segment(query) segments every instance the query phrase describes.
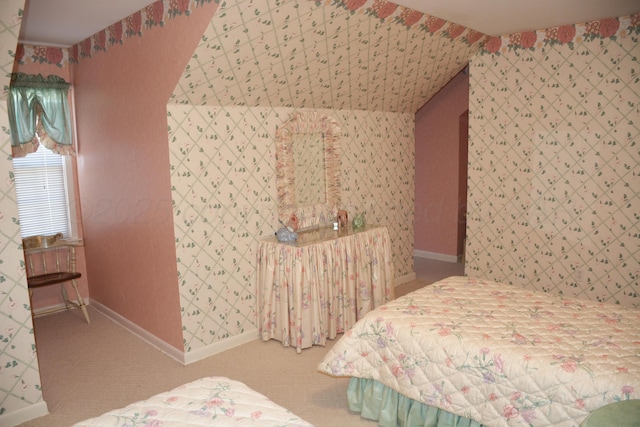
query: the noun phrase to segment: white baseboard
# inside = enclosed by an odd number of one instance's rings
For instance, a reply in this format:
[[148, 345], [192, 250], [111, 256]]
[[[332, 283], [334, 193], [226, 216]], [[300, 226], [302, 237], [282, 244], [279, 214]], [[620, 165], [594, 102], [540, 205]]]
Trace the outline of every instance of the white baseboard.
[[190, 352], [184, 354], [184, 360], [185, 358], [184, 364], [187, 365], [204, 359], [219, 353], [249, 342], [257, 340], [259, 336], [257, 328], [250, 331], [228, 338], [224, 340]]
[[92, 301], [91, 306], [117, 324], [180, 363], [186, 365], [202, 360], [208, 357], [252, 341], [258, 339], [258, 330], [255, 329], [187, 353], [182, 352], [124, 317], [98, 302]]
[[16, 426], [26, 422], [49, 414], [46, 402], [42, 401], [27, 407], [0, 415], [0, 426]]
[[462, 257], [461, 255], [459, 256], [450, 255], [431, 252], [418, 250], [414, 250], [414, 257], [431, 259], [441, 261], [456, 263], [461, 261]]
[[416, 276], [415, 271], [414, 273], [408, 274], [404, 276], [398, 278], [394, 278], [394, 287], [416, 280]]
[[92, 300], [91, 302], [91, 306], [98, 311], [117, 324], [141, 339], [180, 363], [184, 365], [184, 353], [132, 322], [99, 302]]

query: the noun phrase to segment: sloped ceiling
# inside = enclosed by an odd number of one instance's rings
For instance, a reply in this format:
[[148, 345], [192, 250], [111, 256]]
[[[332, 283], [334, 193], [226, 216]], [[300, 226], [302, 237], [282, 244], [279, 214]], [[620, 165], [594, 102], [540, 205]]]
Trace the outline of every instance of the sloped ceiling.
[[171, 102], [204, 105], [309, 108], [403, 112], [413, 113], [468, 64], [469, 59], [479, 47], [484, 38], [482, 34], [415, 11], [394, 5], [383, 10], [375, 8], [375, 1], [367, 2], [355, 11], [342, 2], [285, 1], [277, 2], [255, 2], [247, 0], [221, 3], [173, 95]]

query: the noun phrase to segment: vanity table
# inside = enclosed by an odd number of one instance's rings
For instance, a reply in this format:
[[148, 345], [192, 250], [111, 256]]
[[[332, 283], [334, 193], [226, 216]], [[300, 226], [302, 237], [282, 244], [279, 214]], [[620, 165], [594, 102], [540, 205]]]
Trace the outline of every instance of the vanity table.
[[272, 339], [280, 340], [284, 346], [295, 346], [297, 352], [314, 345], [324, 345], [327, 338], [332, 339], [351, 328], [358, 319], [371, 310], [393, 299], [393, 268], [388, 230], [385, 226], [368, 225], [355, 230], [351, 227], [335, 230], [331, 227], [322, 227], [300, 232], [296, 242], [289, 243], [279, 242], [274, 236], [258, 242], [257, 263], [258, 322], [260, 336], [265, 341]]

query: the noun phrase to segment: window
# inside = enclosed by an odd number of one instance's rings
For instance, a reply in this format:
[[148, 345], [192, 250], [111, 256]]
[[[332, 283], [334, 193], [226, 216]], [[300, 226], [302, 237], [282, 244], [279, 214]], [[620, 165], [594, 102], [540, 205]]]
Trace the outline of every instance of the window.
[[76, 209], [70, 209], [69, 194], [73, 194], [73, 187], [71, 157], [55, 154], [40, 143], [38, 150], [23, 157], [13, 158], [14, 176], [22, 238], [37, 235], [50, 235], [61, 232], [66, 239], [76, 238], [74, 215]]
[[49, 235], [62, 233], [65, 239], [78, 239], [75, 211], [75, 203], [69, 203], [70, 195], [74, 196], [72, 155], [74, 155], [72, 118], [69, 100], [70, 84], [58, 75], [41, 76], [22, 73], [12, 73], [7, 105], [11, 134], [11, 146], [14, 170], [14, 179], [22, 238], [38, 235]]

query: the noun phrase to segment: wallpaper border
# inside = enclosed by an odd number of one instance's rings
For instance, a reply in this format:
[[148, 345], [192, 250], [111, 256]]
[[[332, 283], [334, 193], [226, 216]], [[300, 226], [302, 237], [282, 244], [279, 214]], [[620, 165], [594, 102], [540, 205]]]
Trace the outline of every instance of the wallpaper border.
[[[84, 59], [92, 58], [97, 53], [106, 51], [109, 47], [122, 44], [129, 38], [142, 36], [145, 31], [158, 26], [162, 27], [167, 20], [183, 15], [188, 16], [194, 8], [212, 1], [219, 4], [220, 0], [159, 0], [154, 3], [100, 31], [79, 43], [69, 48], [39, 46], [19, 44], [15, 53], [16, 61], [22, 65], [29, 63], [51, 64], [61, 68]], [[461, 25], [383, 0], [330, 0], [324, 1], [315, 0], [316, 6], [329, 5], [346, 9], [353, 13], [363, 14], [377, 18], [382, 22], [390, 21], [408, 28], [416, 26], [426, 32], [445, 36], [452, 40], [459, 38], [470, 46], [488, 40], [489, 36]]]
[[[418, 25], [420, 29], [433, 34], [439, 33], [453, 40], [459, 37], [470, 46], [480, 41], [481, 52], [498, 54], [515, 49], [533, 49], [544, 44], [566, 44], [571, 46], [586, 39], [626, 37], [631, 34], [640, 34], [640, 13], [621, 17], [616, 17], [537, 30], [492, 37], [463, 26], [383, 0], [315, 0], [316, 5], [329, 4], [347, 9], [353, 14], [358, 13], [373, 16], [383, 22], [388, 20], [408, 28]], [[141, 37], [145, 31], [158, 26], [162, 27], [167, 20], [183, 15], [188, 16], [193, 8], [213, 1], [219, 5], [220, 0], [159, 0], [154, 3], [120, 21], [113, 24], [70, 48], [49, 47], [19, 44], [15, 53], [16, 61], [22, 65], [29, 63], [51, 64], [63, 68], [69, 63], [76, 63], [83, 59], [88, 59], [114, 45], [123, 44], [127, 38]]]
[[640, 13], [626, 16], [596, 20], [584, 23], [555, 27], [533, 31], [523, 32], [489, 38], [481, 49], [481, 53], [499, 54], [519, 49], [525, 49], [532, 50], [540, 48], [544, 45], [554, 45], [558, 44], [567, 45], [573, 50], [574, 44], [578, 44], [586, 40], [592, 40], [598, 38], [605, 39], [610, 38], [614, 40], [618, 37], [626, 37], [632, 34], [640, 34]]
[[[91, 58], [97, 53], [107, 51], [109, 47], [123, 44], [127, 39], [135, 37], [142, 37], [145, 31], [158, 27], [163, 27], [168, 20], [181, 16], [189, 16], [194, 8], [213, 2], [219, 4], [221, 0], [158, 0], [150, 5], [96, 33], [79, 43], [68, 48], [27, 45], [19, 44], [15, 53], [16, 61], [22, 65], [29, 63], [51, 64], [61, 68], [65, 67], [70, 63], [77, 63], [81, 60]], [[21, 16], [25, 13], [21, 9]]]

